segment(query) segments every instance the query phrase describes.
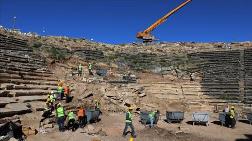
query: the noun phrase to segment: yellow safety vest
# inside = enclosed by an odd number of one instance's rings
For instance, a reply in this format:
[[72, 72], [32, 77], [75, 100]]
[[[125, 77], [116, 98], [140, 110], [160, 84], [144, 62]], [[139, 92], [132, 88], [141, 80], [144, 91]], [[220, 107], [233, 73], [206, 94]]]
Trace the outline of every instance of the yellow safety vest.
[[50, 102], [53, 102], [51, 103], [55, 102], [55, 99], [53, 95], [50, 95]]
[[132, 121], [132, 113], [131, 112], [127, 112], [126, 115], [126, 123], [131, 123]]
[[74, 113], [73, 112], [69, 112], [68, 115], [68, 120], [75, 119]]
[[57, 117], [64, 117], [64, 108], [62, 107], [58, 107], [56, 111], [57, 113]]
[[93, 69], [92, 68], [92, 64], [89, 64], [88, 67], [89, 70]]
[[155, 114], [155, 112], [150, 112], [148, 116], [151, 118], [154, 118]]
[[78, 67], [78, 71], [82, 71], [83, 69], [82, 65], [79, 65]]
[[235, 111], [234, 110], [230, 110], [230, 117], [232, 120], [235, 116]]

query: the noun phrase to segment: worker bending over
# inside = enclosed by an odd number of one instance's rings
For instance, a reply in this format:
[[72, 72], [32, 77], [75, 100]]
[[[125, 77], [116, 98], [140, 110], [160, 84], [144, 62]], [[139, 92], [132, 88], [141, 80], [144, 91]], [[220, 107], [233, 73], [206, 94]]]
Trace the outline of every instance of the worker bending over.
[[128, 111], [126, 112], [126, 116], [125, 127], [123, 132], [123, 136], [126, 136], [126, 133], [129, 126], [131, 129], [131, 133], [132, 137], [136, 138], [134, 137], [136, 137], [134, 127], [132, 121], [133, 117], [132, 113], [133, 109], [132, 107], [129, 107]]
[[78, 110], [78, 114], [77, 115], [78, 117], [79, 127], [82, 128], [84, 127], [87, 121], [86, 122], [87, 119], [85, 111], [86, 110], [82, 107], [84, 106], [80, 106]]
[[75, 131], [76, 128], [77, 130], [76, 125], [75, 115], [73, 111], [70, 111], [67, 116], [68, 120], [68, 126], [67, 124], [68, 130], [72, 129], [70, 130]]
[[51, 112], [55, 109], [54, 105], [55, 101], [54, 91], [52, 91], [48, 94], [46, 104], [47, 108], [51, 110]]
[[65, 111], [62, 105], [61, 104], [60, 102], [59, 104], [57, 104], [56, 114], [58, 126], [59, 126], [59, 131], [62, 132], [64, 131], [64, 127], [65, 117]]
[[70, 90], [69, 85], [68, 85], [64, 87], [64, 94], [66, 98], [65, 100], [67, 104], [68, 103], [69, 103], [71, 99], [70, 94]]

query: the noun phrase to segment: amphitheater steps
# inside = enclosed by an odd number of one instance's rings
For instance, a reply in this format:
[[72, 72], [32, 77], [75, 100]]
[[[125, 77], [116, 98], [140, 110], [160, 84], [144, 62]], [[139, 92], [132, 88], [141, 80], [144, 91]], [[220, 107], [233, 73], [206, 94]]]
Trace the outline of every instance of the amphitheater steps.
[[0, 34], [0, 96], [0, 119], [26, 113], [32, 112], [33, 104], [39, 104], [41, 105], [47, 99], [47, 95], [51, 90], [55, 90], [58, 82], [55, 78], [53, 73], [48, 70], [45, 61], [45, 59], [36, 54], [34, 54], [32, 49], [27, 47], [27, 41], [6, 36]]
[[56, 89], [55, 86], [47, 85], [17, 85], [9, 83], [4, 83], [6, 84], [3, 84], [0, 86], [0, 90], [14, 90], [12, 89], [17, 90], [30, 90], [34, 89], [45, 90], [54, 90]]
[[29, 80], [15, 79], [10, 79], [0, 78], [0, 82], [3, 83], [11, 83], [19, 85], [22, 84], [26, 84], [41, 85], [48, 85], [57, 86], [57, 83], [59, 82], [53, 81], [49, 81], [51, 82], [39, 80]]
[[40, 80], [53, 81], [57, 81], [57, 79], [50, 77], [44, 77], [32, 76], [26, 75], [12, 74], [4, 73], [0, 73], [0, 77], [2, 78], [15, 79], [32, 80]]
[[7, 104], [4, 108], [0, 108], [0, 118], [9, 117], [16, 115], [24, 114], [32, 112], [31, 108], [29, 108], [29, 105], [25, 103], [10, 103], [12, 104]]
[[[1, 90], [2, 92], [7, 93], [8, 93], [7, 96], [11, 97], [26, 96], [33, 96], [46, 95], [51, 91], [47, 90], [38, 90], [34, 89], [32, 90], [28, 90], [30, 91], [24, 90]], [[1, 94], [0, 96], [1, 98]]]
[[16, 97], [16, 101], [17, 100], [20, 102], [26, 103], [27, 102], [37, 101], [41, 101], [45, 102], [47, 98], [47, 96], [43, 95], [44, 96], [38, 95], [40, 96], [22, 96]]
[[0, 108], [6, 107], [4, 106], [8, 104], [11, 103], [17, 103], [17, 100], [13, 98], [5, 97], [1, 97], [0, 100]]
[[51, 77], [53, 73], [49, 72], [37, 72], [39, 71], [32, 72], [20, 71], [16, 71], [8, 70], [0, 69], [0, 73], [14, 74], [23, 75], [35, 76], [44, 77]]

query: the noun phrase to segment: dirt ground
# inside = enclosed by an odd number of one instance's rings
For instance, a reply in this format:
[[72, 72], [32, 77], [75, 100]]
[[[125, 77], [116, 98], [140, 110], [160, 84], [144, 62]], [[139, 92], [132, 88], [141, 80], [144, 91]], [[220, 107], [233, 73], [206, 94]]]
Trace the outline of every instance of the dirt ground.
[[[245, 123], [241, 122], [237, 122], [237, 125], [235, 129], [230, 129], [213, 123], [213, 121], [217, 121], [217, 115], [211, 115], [210, 120], [211, 123], [208, 127], [203, 125], [192, 125], [185, 122], [191, 119], [190, 113], [186, 113], [186, 118], [181, 124], [177, 123], [168, 124], [164, 121], [165, 117], [161, 115], [161, 118], [155, 128], [150, 128], [141, 124], [138, 120], [139, 120], [138, 114], [134, 116], [134, 125], [136, 130], [137, 136], [136, 141], [234, 141], [245, 140], [250, 141], [245, 135], [250, 135], [252, 131], [252, 125]], [[127, 137], [122, 137], [122, 133], [124, 126], [124, 113], [104, 113], [101, 117], [101, 121], [97, 123], [92, 124], [92, 127], [101, 129], [105, 134], [90, 135], [84, 132], [86, 127], [83, 129], [79, 129], [74, 132], [70, 131], [58, 132], [57, 127], [44, 134], [40, 133], [36, 135], [29, 136], [27, 141], [55, 141], [53, 140], [62, 141], [75, 141], [79, 140], [88, 141], [92, 141], [96, 139], [99, 139], [103, 141], [129, 141], [130, 135], [125, 136]], [[23, 122], [30, 125], [31, 121], [29, 122]], [[33, 112], [30, 116], [28, 117], [32, 117]]]

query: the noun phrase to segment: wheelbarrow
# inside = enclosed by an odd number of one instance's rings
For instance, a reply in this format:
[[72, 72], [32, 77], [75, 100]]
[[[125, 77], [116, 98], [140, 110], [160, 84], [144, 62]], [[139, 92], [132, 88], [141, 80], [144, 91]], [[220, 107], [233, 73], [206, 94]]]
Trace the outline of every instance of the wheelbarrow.
[[98, 110], [90, 109], [86, 109], [87, 123], [93, 123], [99, 121], [100, 111], [101, 110], [96, 109]]
[[246, 115], [247, 117], [247, 119], [251, 125], [252, 121], [252, 113], [247, 113]]
[[181, 123], [184, 119], [184, 112], [179, 111], [175, 111], [171, 112], [172, 111], [167, 111], [166, 114], [166, 119], [168, 123], [177, 122]]
[[196, 122], [197, 123], [203, 124], [202, 123], [206, 125], [207, 126], [209, 126], [209, 113], [205, 112], [193, 112], [192, 117], [192, 122], [194, 126]]

